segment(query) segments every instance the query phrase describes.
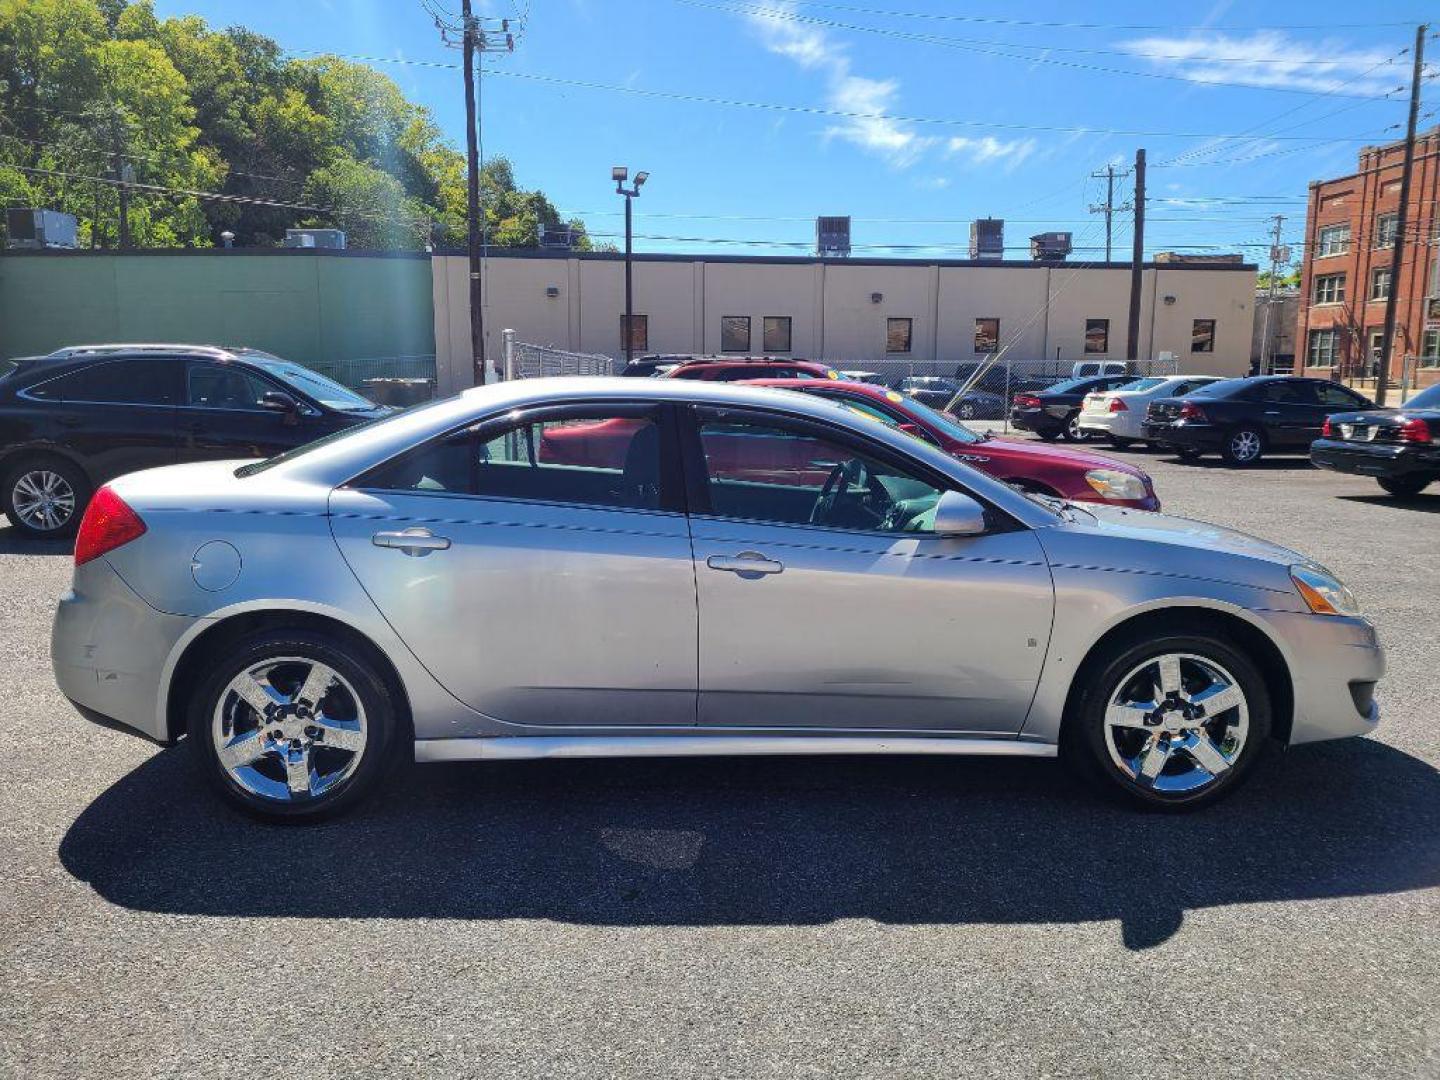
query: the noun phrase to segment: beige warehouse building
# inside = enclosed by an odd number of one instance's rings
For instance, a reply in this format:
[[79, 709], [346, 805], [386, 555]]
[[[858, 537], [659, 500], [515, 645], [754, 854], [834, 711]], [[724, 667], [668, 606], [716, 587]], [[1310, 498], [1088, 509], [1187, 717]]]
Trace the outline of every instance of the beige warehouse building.
[[[848, 369], [899, 360], [947, 365], [981, 360], [998, 339], [1018, 362], [1124, 359], [1130, 282], [1129, 264], [637, 255], [633, 265], [636, 353], [763, 354], [820, 359]], [[624, 259], [612, 253], [496, 252], [485, 260], [486, 347], [493, 364], [503, 354], [502, 333], [508, 327], [521, 341], [579, 352], [623, 356]], [[1256, 268], [1245, 264], [1191, 264], [1147, 262], [1143, 269], [1138, 356], [1145, 361], [1173, 352], [1181, 371], [1240, 375], [1249, 372]], [[438, 380], [441, 394], [471, 386], [466, 258], [442, 253], [432, 259]]]

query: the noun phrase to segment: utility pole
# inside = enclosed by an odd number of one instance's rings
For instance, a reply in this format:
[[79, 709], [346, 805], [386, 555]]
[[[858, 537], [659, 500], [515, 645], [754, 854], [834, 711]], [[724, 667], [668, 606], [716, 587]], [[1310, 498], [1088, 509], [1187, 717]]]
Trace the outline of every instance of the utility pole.
[[1126, 352], [1127, 363], [1135, 363], [1138, 357], [1138, 352], [1144, 244], [1145, 185], [1146, 151], [1142, 148], [1136, 151], [1134, 170], [1135, 180], [1134, 203], [1134, 229], [1131, 270]]
[[112, 134], [114, 147], [113, 165], [117, 186], [119, 206], [119, 223], [118, 244], [121, 251], [130, 248], [131, 244], [129, 225], [129, 185], [133, 178], [133, 169], [125, 160], [125, 132], [122, 118], [117, 111], [112, 114]]
[[1094, 204], [1089, 207], [1090, 213], [1103, 213], [1105, 217], [1105, 262], [1110, 262], [1112, 258], [1113, 215], [1117, 212], [1121, 212], [1131, 209], [1129, 204], [1114, 206], [1114, 185], [1117, 175], [1122, 179], [1130, 174], [1126, 171], [1117, 172], [1112, 162], [1103, 172], [1098, 171], [1090, 174], [1092, 178], [1104, 177], [1108, 183], [1105, 204]]
[[1408, 224], [1414, 152], [1423, 66], [1424, 40], [1429, 25], [1421, 23], [1416, 30], [1414, 47], [1412, 81], [1395, 239], [1392, 253], [1390, 273], [1390, 286], [1386, 304], [1380, 368], [1377, 374], [1375, 401], [1378, 406], [1384, 407], [1394, 342], [1403, 255]]
[[1274, 218], [1273, 242], [1271, 249], [1271, 266], [1259, 358], [1259, 374], [1266, 375], [1272, 374], [1269, 349], [1271, 323], [1280, 267], [1289, 262], [1289, 249], [1281, 246], [1281, 232], [1284, 215], [1276, 214]]
[[500, 20], [500, 40], [491, 42], [480, 20], [473, 15], [472, 0], [461, 0], [462, 11], [460, 26], [444, 23], [437, 16], [435, 23], [445, 44], [456, 47], [449, 35], [457, 32], [461, 38], [466, 115], [467, 179], [467, 238], [468, 290], [471, 332], [472, 372], [475, 385], [482, 385], [486, 380], [482, 263], [482, 228], [480, 193], [479, 118], [476, 89], [477, 79], [476, 56], [489, 51], [513, 51], [514, 43], [508, 20]]

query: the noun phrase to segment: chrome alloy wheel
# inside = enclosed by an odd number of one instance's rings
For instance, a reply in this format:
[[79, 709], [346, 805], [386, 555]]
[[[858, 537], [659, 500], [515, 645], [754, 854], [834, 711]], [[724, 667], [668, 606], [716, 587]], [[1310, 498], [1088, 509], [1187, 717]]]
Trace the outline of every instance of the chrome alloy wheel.
[[39, 531], [52, 531], [62, 528], [74, 514], [76, 506], [76, 494], [70, 483], [60, 473], [41, 467], [23, 473], [16, 479], [11, 495], [11, 503], [15, 513], [27, 527]]
[[284, 657], [266, 661], [235, 676], [220, 695], [211, 724], [213, 743], [223, 770], [243, 790], [267, 800], [293, 802], [317, 799], [331, 791], [353, 774], [360, 763], [368, 740], [365, 712], [355, 689], [335, 669], [302, 657]]
[[1249, 430], [1243, 430], [1232, 435], [1230, 443], [1230, 451], [1235, 460], [1243, 463], [1255, 460], [1261, 452], [1261, 440], [1258, 434]]
[[1245, 695], [1236, 678], [1213, 660], [1191, 654], [1169, 653], [1143, 661], [1121, 680], [1105, 711], [1105, 743], [1113, 764], [1138, 787], [1161, 793], [1190, 794], [1216, 783], [1234, 765], [1245, 746], [1249, 730], [1249, 715]]

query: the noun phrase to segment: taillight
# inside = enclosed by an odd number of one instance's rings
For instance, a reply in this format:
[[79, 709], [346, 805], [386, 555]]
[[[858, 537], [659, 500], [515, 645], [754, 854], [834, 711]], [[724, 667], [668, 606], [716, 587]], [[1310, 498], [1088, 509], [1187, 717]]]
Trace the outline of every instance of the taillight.
[[1400, 427], [1399, 434], [1400, 441], [1412, 443], [1431, 443], [1432, 437], [1428, 423], [1423, 419], [1417, 417], [1405, 420]]
[[1322, 437], [1329, 438], [1334, 435], [1331, 419], [1327, 416], [1323, 422], [1321, 432]]
[[1179, 414], [1179, 418], [1184, 419], [1205, 420], [1205, 414], [1201, 407], [1190, 402], [1182, 402]]
[[1040, 400], [1034, 396], [1021, 394], [1023, 395], [1016, 395], [1013, 400], [1016, 407], [1029, 408], [1039, 407], [1041, 404]]
[[84, 513], [77, 533], [74, 557], [76, 566], [82, 565], [138, 538], [146, 532], [147, 527], [139, 515], [108, 486], [102, 486], [95, 494]]
[[1109, 413], [1115, 413], [1128, 411], [1128, 407], [1122, 399], [1118, 398], [1111, 398], [1109, 402], [1108, 409]]

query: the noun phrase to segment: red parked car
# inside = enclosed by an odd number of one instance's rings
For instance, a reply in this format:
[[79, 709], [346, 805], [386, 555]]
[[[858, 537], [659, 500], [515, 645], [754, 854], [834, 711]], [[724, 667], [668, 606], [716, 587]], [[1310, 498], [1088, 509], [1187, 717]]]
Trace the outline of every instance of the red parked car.
[[705, 357], [688, 360], [667, 371], [660, 377], [694, 379], [710, 381], [745, 381], [761, 379], [839, 379], [838, 373], [828, 365], [814, 361], [760, 357]]
[[976, 432], [954, 418], [901, 393], [871, 384], [830, 380], [765, 379], [754, 384], [821, 395], [932, 443], [965, 463], [1025, 490], [1078, 502], [1103, 503], [1150, 511], [1161, 509], [1149, 474], [1131, 465], [1100, 454]]

